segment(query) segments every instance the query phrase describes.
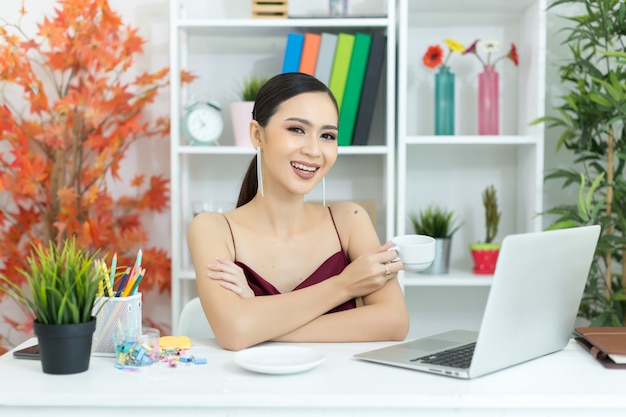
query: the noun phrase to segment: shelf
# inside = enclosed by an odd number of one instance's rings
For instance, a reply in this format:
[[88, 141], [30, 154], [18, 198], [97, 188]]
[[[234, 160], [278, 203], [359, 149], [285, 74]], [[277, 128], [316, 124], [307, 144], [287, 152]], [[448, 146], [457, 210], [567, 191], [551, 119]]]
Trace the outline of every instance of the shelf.
[[449, 274], [441, 275], [429, 275], [417, 273], [404, 272], [404, 277], [401, 279], [405, 287], [410, 286], [427, 286], [434, 287], [439, 286], [444, 287], [473, 286], [490, 286], [493, 281], [493, 275], [477, 275], [467, 271], [455, 270], [451, 270]]
[[[544, 146], [543, 130], [531, 122], [544, 114], [545, 90], [545, 0], [442, 0], [435, 2], [399, 0], [397, 99], [397, 169], [396, 234], [413, 233], [408, 214], [434, 203], [452, 211], [464, 223], [454, 237], [450, 255], [450, 264], [467, 267], [466, 271], [455, 271], [443, 276], [406, 273], [401, 282], [404, 286], [447, 287], [490, 286], [493, 278], [474, 275], [471, 270], [472, 259], [467, 245], [484, 236], [484, 210], [481, 204], [481, 195], [486, 186], [493, 184], [498, 191], [499, 206], [502, 216], [498, 239], [508, 234], [541, 230]], [[434, 114], [435, 72], [423, 64], [421, 57], [430, 45], [439, 44], [447, 57], [449, 52], [444, 43], [449, 37], [469, 46], [475, 39], [497, 39], [502, 46], [497, 55], [505, 54], [511, 42], [516, 45], [519, 56], [519, 67], [505, 61], [499, 64], [500, 84], [499, 135], [491, 136], [478, 135], [478, 116], [477, 111], [478, 75], [483, 68], [478, 60], [454, 55], [449, 63], [455, 76], [455, 135], [445, 136], [434, 135]]]
[[477, 144], [496, 145], [536, 145], [540, 143], [540, 138], [535, 136], [515, 135], [499, 135], [495, 136], [465, 135], [443, 136], [435, 135], [427, 136], [407, 136], [405, 140], [407, 145], [447, 145], [451, 144], [458, 145], [473, 145]]
[[381, 241], [389, 240], [394, 234], [395, 222], [396, 78], [396, 3], [383, 0], [367, 0], [352, 10], [363, 15], [344, 18], [331, 18], [322, 15], [327, 8], [326, 0], [302, 1], [299, 6], [290, 3], [290, 11], [294, 16], [284, 19], [249, 19], [249, 0], [222, 0], [211, 2], [199, 0], [170, 0], [170, 69], [176, 74], [181, 68], [199, 76], [191, 84], [178, 88], [177, 83], [171, 87], [170, 108], [172, 120], [179, 119], [183, 104], [196, 99], [195, 95], [203, 95], [221, 104], [224, 129], [218, 146], [191, 146], [181, 134], [179, 123], [172, 122], [170, 170], [171, 174], [172, 250], [172, 327], [176, 329], [179, 312], [189, 296], [188, 289], [194, 286], [195, 274], [185, 241], [187, 228], [192, 218], [192, 202], [202, 199], [217, 200], [222, 206], [234, 207], [241, 181], [255, 152], [254, 148], [235, 146], [229, 103], [236, 99], [242, 78], [252, 75], [271, 75], [280, 73], [284, 56], [286, 35], [291, 32], [306, 33], [353, 33], [386, 34], [386, 51], [367, 146], [343, 146], [338, 149], [338, 161], [326, 178], [326, 191], [320, 184], [305, 197], [305, 201], [321, 201], [324, 190], [327, 200], [365, 200], [376, 205], [375, 227]]
[[196, 280], [195, 271], [191, 270], [181, 270], [178, 275], [178, 279], [183, 280]]
[[452, 13], [459, 14], [479, 14], [492, 12], [496, 10], [500, 12], [515, 13], [519, 13], [535, 3], [535, 0], [482, 0], [478, 1], [456, 0], [438, 0], [435, 2], [423, 2], [409, 1], [409, 12], [415, 12], [444, 13], [448, 15]]
[[[444, 275], [428, 275], [417, 273], [404, 272], [404, 276], [403, 281], [405, 286], [491, 286], [493, 279], [493, 275], [486, 276], [476, 275], [470, 272], [464, 271], [452, 271], [448, 274]], [[184, 280], [195, 280], [196, 278], [194, 270], [182, 270], [178, 275], [179, 279]]]
[[[175, 151], [179, 154], [213, 155], [253, 155], [255, 151], [253, 148], [248, 147], [226, 146], [193, 146], [186, 145], [176, 147]], [[343, 146], [339, 148], [339, 155], [386, 155], [389, 149], [385, 146]]]
[[367, 18], [359, 19], [339, 18], [335, 19], [322, 18], [318, 19], [187, 19], [175, 21], [175, 26], [193, 36], [217, 36], [221, 37], [234, 36], [240, 37], [251, 36], [261, 36], [276, 35], [276, 31], [282, 29], [286, 31], [303, 31], [321, 29], [332, 31], [363, 30], [369, 32], [373, 30], [386, 30], [388, 23], [388, 18]]

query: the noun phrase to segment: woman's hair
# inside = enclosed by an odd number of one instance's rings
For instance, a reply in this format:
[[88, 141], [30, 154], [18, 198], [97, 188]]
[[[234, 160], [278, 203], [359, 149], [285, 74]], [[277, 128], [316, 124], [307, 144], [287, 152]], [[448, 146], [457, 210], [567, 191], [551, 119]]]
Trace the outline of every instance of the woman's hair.
[[[336, 99], [328, 87], [323, 83], [311, 75], [297, 72], [279, 74], [269, 79], [259, 90], [254, 105], [252, 115], [252, 119], [258, 122], [261, 127], [266, 127], [270, 119], [275, 113], [279, 105], [285, 101], [300, 94], [314, 92], [323, 92], [328, 94], [338, 111]], [[257, 172], [257, 161], [255, 156], [252, 160], [244, 177], [238, 199], [237, 208], [249, 202], [256, 195], [258, 187]]]

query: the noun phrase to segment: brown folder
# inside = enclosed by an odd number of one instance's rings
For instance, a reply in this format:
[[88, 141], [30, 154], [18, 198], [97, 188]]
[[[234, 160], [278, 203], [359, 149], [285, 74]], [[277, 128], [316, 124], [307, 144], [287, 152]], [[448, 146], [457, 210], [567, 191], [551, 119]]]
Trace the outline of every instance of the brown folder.
[[616, 369], [626, 369], [626, 363], [617, 363], [610, 358], [608, 354], [626, 355], [626, 327], [578, 327], [574, 329], [579, 336], [574, 339], [603, 365], [607, 368]]

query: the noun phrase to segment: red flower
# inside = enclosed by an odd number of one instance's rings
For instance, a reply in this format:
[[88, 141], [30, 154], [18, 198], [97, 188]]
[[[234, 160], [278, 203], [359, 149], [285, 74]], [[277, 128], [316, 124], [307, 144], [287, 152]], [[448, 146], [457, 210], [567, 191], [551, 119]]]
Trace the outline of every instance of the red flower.
[[518, 66], [519, 62], [519, 60], [515, 44], [513, 42], [511, 45], [511, 48], [509, 52], [508, 57], [513, 61], [516, 66]]
[[479, 40], [477, 39], [469, 46], [463, 54], [474, 53], [476, 53], [477, 42], [478, 44]]
[[443, 59], [443, 50], [440, 46], [436, 45], [434, 46], [430, 46], [423, 57], [423, 61], [424, 65], [430, 68], [435, 68], [442, 63]]

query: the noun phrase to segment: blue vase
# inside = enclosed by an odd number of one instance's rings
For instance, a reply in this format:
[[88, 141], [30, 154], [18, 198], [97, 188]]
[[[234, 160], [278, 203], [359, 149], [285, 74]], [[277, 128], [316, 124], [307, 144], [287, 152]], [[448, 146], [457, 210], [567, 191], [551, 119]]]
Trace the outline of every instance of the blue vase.
[[455, 75], [450, 72], [450, 67], [442, 64], [435, 76], [435, 135], [454, 135], [455, 103], [454, 87], [455, 81]]

